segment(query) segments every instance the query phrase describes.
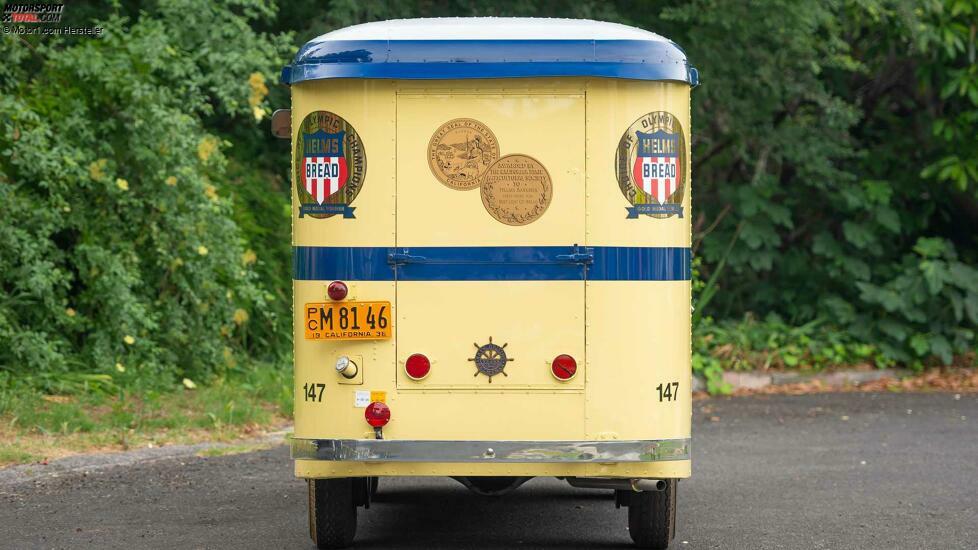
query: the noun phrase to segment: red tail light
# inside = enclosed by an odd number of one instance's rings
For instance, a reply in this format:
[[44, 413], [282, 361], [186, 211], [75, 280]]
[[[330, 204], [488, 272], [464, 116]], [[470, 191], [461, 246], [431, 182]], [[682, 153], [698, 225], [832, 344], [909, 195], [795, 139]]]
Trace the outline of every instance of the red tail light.
[[348, 287], [343, 281], [333, 281], [328, 285], [327, 292], [329, 298], [335, 301], [339, 301], [345, 299], [348, 294]]
[[565, 354], [560, 354], [553, 361], [551, 367], [552, 374], [559, 380], [564, 381], [571, 379], [575, 376], [577, 369], [576, 361], [572, 356]]
[[375, 428], [383, 427], [389, 422], [391, 415], [390, 409], [386, 404], [379, 402], [372, 402], [365, 408], [365, 418], [369, 425]]
[[405, 367], [406, 372], [409, 377], [414, 380], [420, 380], [426, 377], [430, 370], [430, 361], [424, 354], [413, 354], [406, 360]]

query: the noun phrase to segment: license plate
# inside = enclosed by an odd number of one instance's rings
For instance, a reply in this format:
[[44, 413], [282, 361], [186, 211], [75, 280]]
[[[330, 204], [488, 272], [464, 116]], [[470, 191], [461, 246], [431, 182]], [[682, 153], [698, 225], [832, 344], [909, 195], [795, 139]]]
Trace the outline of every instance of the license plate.
[[341, 340], [386, 339], [391, 338], [391, 302], [327, 302], [329, 303], [306, 303], [304, 309], [305, 338], [315, 340]]

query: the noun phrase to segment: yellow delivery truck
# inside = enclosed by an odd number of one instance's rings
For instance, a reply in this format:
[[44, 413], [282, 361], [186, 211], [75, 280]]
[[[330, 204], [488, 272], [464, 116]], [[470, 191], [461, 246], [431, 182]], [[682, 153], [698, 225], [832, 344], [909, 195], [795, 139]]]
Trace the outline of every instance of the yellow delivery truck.
[[675, 534], [677, 481], [690, 475], [691, 368], [690, 361], [690, 91], [699, 78], [679, 46], [657, 34], [622, 25], [582, 20], [503, 18], [389, 20], [336, 30], [304, 44], [281, 78], [291, 88], [292, 106], [273, 116], [273, 131], [292, 141], [295, 368], [295, 432], [290, 446], [297, 476], [308, 480], [310, 534], [320, 549], [352, 545], [358, 512], [387, 477], [450, 475], [481, 494], [501, 494], [536, 476], [557, 476], [574, 486], [614, 490], [618, 507], [627, 507], [629, 534], [640, 547], [665, 548]]

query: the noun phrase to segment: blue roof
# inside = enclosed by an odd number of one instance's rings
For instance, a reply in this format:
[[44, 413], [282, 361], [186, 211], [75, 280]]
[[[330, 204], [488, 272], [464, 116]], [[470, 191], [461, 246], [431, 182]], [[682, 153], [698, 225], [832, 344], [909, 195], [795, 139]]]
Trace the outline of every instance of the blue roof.
[[306, 43], [282, 73], [281, 82], [289, 84], [310, 80], [341, 78], [410, 79], [457, 79], [584, 76], [647, 80], [664, 80], [684, 82], [696, 86], [699, 74], [688, 63], [684, 52], [674, 43], [654, 33], [623, 25], [585, 20], [517, 18], [441, 18], [397, 20], [357, 25], [328, 33]]

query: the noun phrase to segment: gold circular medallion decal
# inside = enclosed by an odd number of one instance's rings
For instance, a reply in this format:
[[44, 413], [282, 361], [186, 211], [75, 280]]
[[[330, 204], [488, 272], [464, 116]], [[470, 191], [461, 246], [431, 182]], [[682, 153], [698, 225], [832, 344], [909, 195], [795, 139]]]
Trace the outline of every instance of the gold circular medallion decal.
[[545, 213], [552, 199], [552, 182], [549, 174], [542, 164], [530, 156], [519, 154], [503, 156], [490, 166], [483, 179], [481, 190], [482, 201], [487, 211], [498, 221], [508, 225], [517, 226], [526, 225], [538, 219]]
[[631, 124], [622, 136], [616, 149], [615, 169], [619, 187], [624, 197], [632, 206], [626, 207], [628, 219], [637, 219], [642, 215], [662, 220], [674, 216], [683, 217], [683, 199], [686, 189], [686, 172], [688, 167], [685, 136], [679, 119], [671, 113], [663, 111], [655, 111], [646, 114]]
[[356, 218], [352, 204], [362, 189], [365, 180], [366, 158], [364, 145], [358, 133], [347, 121], [337, 114], [327, 111], [313, 111], [302, 120], [295, 142], [294, 157], [294, 176], [299, 207], [299, 218], [310, 217], [320, 219], [330, 218], [338, 214], [347, 219]]
[[487, 170], [499, 158], [499, 148], [497, 138], [486, 125], [474, 119], [460, 118], [448, 121], [438, 128], [429, 141], [428, 152], [429, 165], [433, 174], [442, 183], [453, 190], [471, 190], [479, 186]]

